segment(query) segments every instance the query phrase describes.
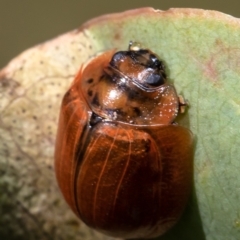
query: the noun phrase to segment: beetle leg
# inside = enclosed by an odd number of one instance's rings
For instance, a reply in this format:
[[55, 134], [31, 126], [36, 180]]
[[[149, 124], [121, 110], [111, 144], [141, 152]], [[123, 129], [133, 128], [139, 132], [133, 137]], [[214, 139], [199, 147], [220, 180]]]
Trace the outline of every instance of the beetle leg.
[[181, 95], [178, 96], [179, 102], [179, 111], [180, 113], [184, 113], [185, 112], [187, 107], [189, 107], [189, 103], [188, 100], [187, 100]]

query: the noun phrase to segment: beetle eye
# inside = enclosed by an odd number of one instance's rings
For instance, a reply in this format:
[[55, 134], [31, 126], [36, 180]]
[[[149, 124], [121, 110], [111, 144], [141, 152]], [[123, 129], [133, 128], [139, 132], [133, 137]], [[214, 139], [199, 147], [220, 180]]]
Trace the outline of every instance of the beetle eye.
[[119, 62], [123, 61], [123, 60], [126, 56], [125, 52], [126, 53], [127, 52], [122, 51], [118, 51], [120, 52], [115, 53], [112, 58], [110, 62], [110, 65], [113, 67], [118, 67], [119, 63]]
[[146, 83], [151, 86], [157, 87], [163, 85], [164, 83], [164, 79], [162, 75], [160, 74], [150, 74], [146, 79]]

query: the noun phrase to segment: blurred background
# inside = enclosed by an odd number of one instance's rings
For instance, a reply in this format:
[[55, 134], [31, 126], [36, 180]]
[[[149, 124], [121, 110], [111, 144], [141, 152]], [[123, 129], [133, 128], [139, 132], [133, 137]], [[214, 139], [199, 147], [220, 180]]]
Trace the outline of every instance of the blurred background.
[[26, 49], [37, 44], [79, 27], [83, 23], [88, 20], [103, 14], [118, 12], [130, 9], [150, 6], [157, 9], [166, 10], [169, 8], [200, 8], [220, 11], [232, 15], [236, 17], [240, 17], [240, 11], [239, 2], [235, 0], [221, 1], [218, 2], [214, 1], [204, 0], [193, 3], [193, 0], [170, 0], [166, 1], [154, 0], [131, 0], [109, 1], [103, 0], [99, 1], [87, 0], [73, 0], [69, 1], [63, 0], [52, 1], [46, 0], [37, 1], [27, 0], [0, 0], [0, 69], [6, 65], [11, 59]]

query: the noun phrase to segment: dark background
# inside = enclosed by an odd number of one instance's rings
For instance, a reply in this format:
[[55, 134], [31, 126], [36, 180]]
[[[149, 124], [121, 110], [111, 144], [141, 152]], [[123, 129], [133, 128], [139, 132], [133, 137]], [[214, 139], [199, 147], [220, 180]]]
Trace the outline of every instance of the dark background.
[[158, 9], [166, 10], [169, 8], [198, 8], [216, 10], [238, 17], [240, 16], [240, 6], [239, 2], [235, 0], [221, 1], [215, 1], [203, 0], [195, 3], [191, 0], [170, 0], [166, 1], [154, 0], [149, 0], [145, 1], [141, 0], [123, 0], [109, 1], [103, 0], [99, 1], [87, 0], [41, 0], [37, 1], [29, 0], [0, 0], [0, 68], [4, 67], [11, 59], [26, 49], [34, 45], [50, 39], [58, 35], [74, 29], [80, 26], [81, 24], [90, 19], [106, 13], [120, 12], [129, 9], [149, 6]]

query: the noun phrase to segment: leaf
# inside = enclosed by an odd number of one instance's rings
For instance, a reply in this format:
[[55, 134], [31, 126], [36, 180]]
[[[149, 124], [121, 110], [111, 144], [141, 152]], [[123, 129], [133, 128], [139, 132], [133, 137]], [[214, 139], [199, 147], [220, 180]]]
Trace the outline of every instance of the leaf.
[[144, 46], [157, 53], [166, 65], [169, 78], [177, 88], [177, 92], [182, 94], [190, 102], [190, 107], [180, 123], [190, 128], [195, 137], [194, 180], [194, 190], [184, 215], [174, 228], [161, 238], [165, 240], [178, 239], [190, 240], [217, 239], [240, 239], [240, 147], [240, 116], [240, 102], [239, 98], [240, 80], [240, 24], [239, 20], [219, 12], [190, 9], [171, 9], [165, 12], [148, 8], [143, 8], [116, 14], [107, 15], [90, 21], [79, 29], [28, 50], [20, 55], [0, 72], [0, 189], [1, 193], [0, 202], [1, 209], [0, 226], [0, 236], [6, 236], [10, 239], [110, 239], [94, 232], [83, 226], [79, 227], [79, 222], [67, 207], [57, 189], [52, 166], [54, 145], [59, 108], [61, 99], [81, 65], [97, 53], [113, 48], [126, 49], [130, 40], [138, 41]]

